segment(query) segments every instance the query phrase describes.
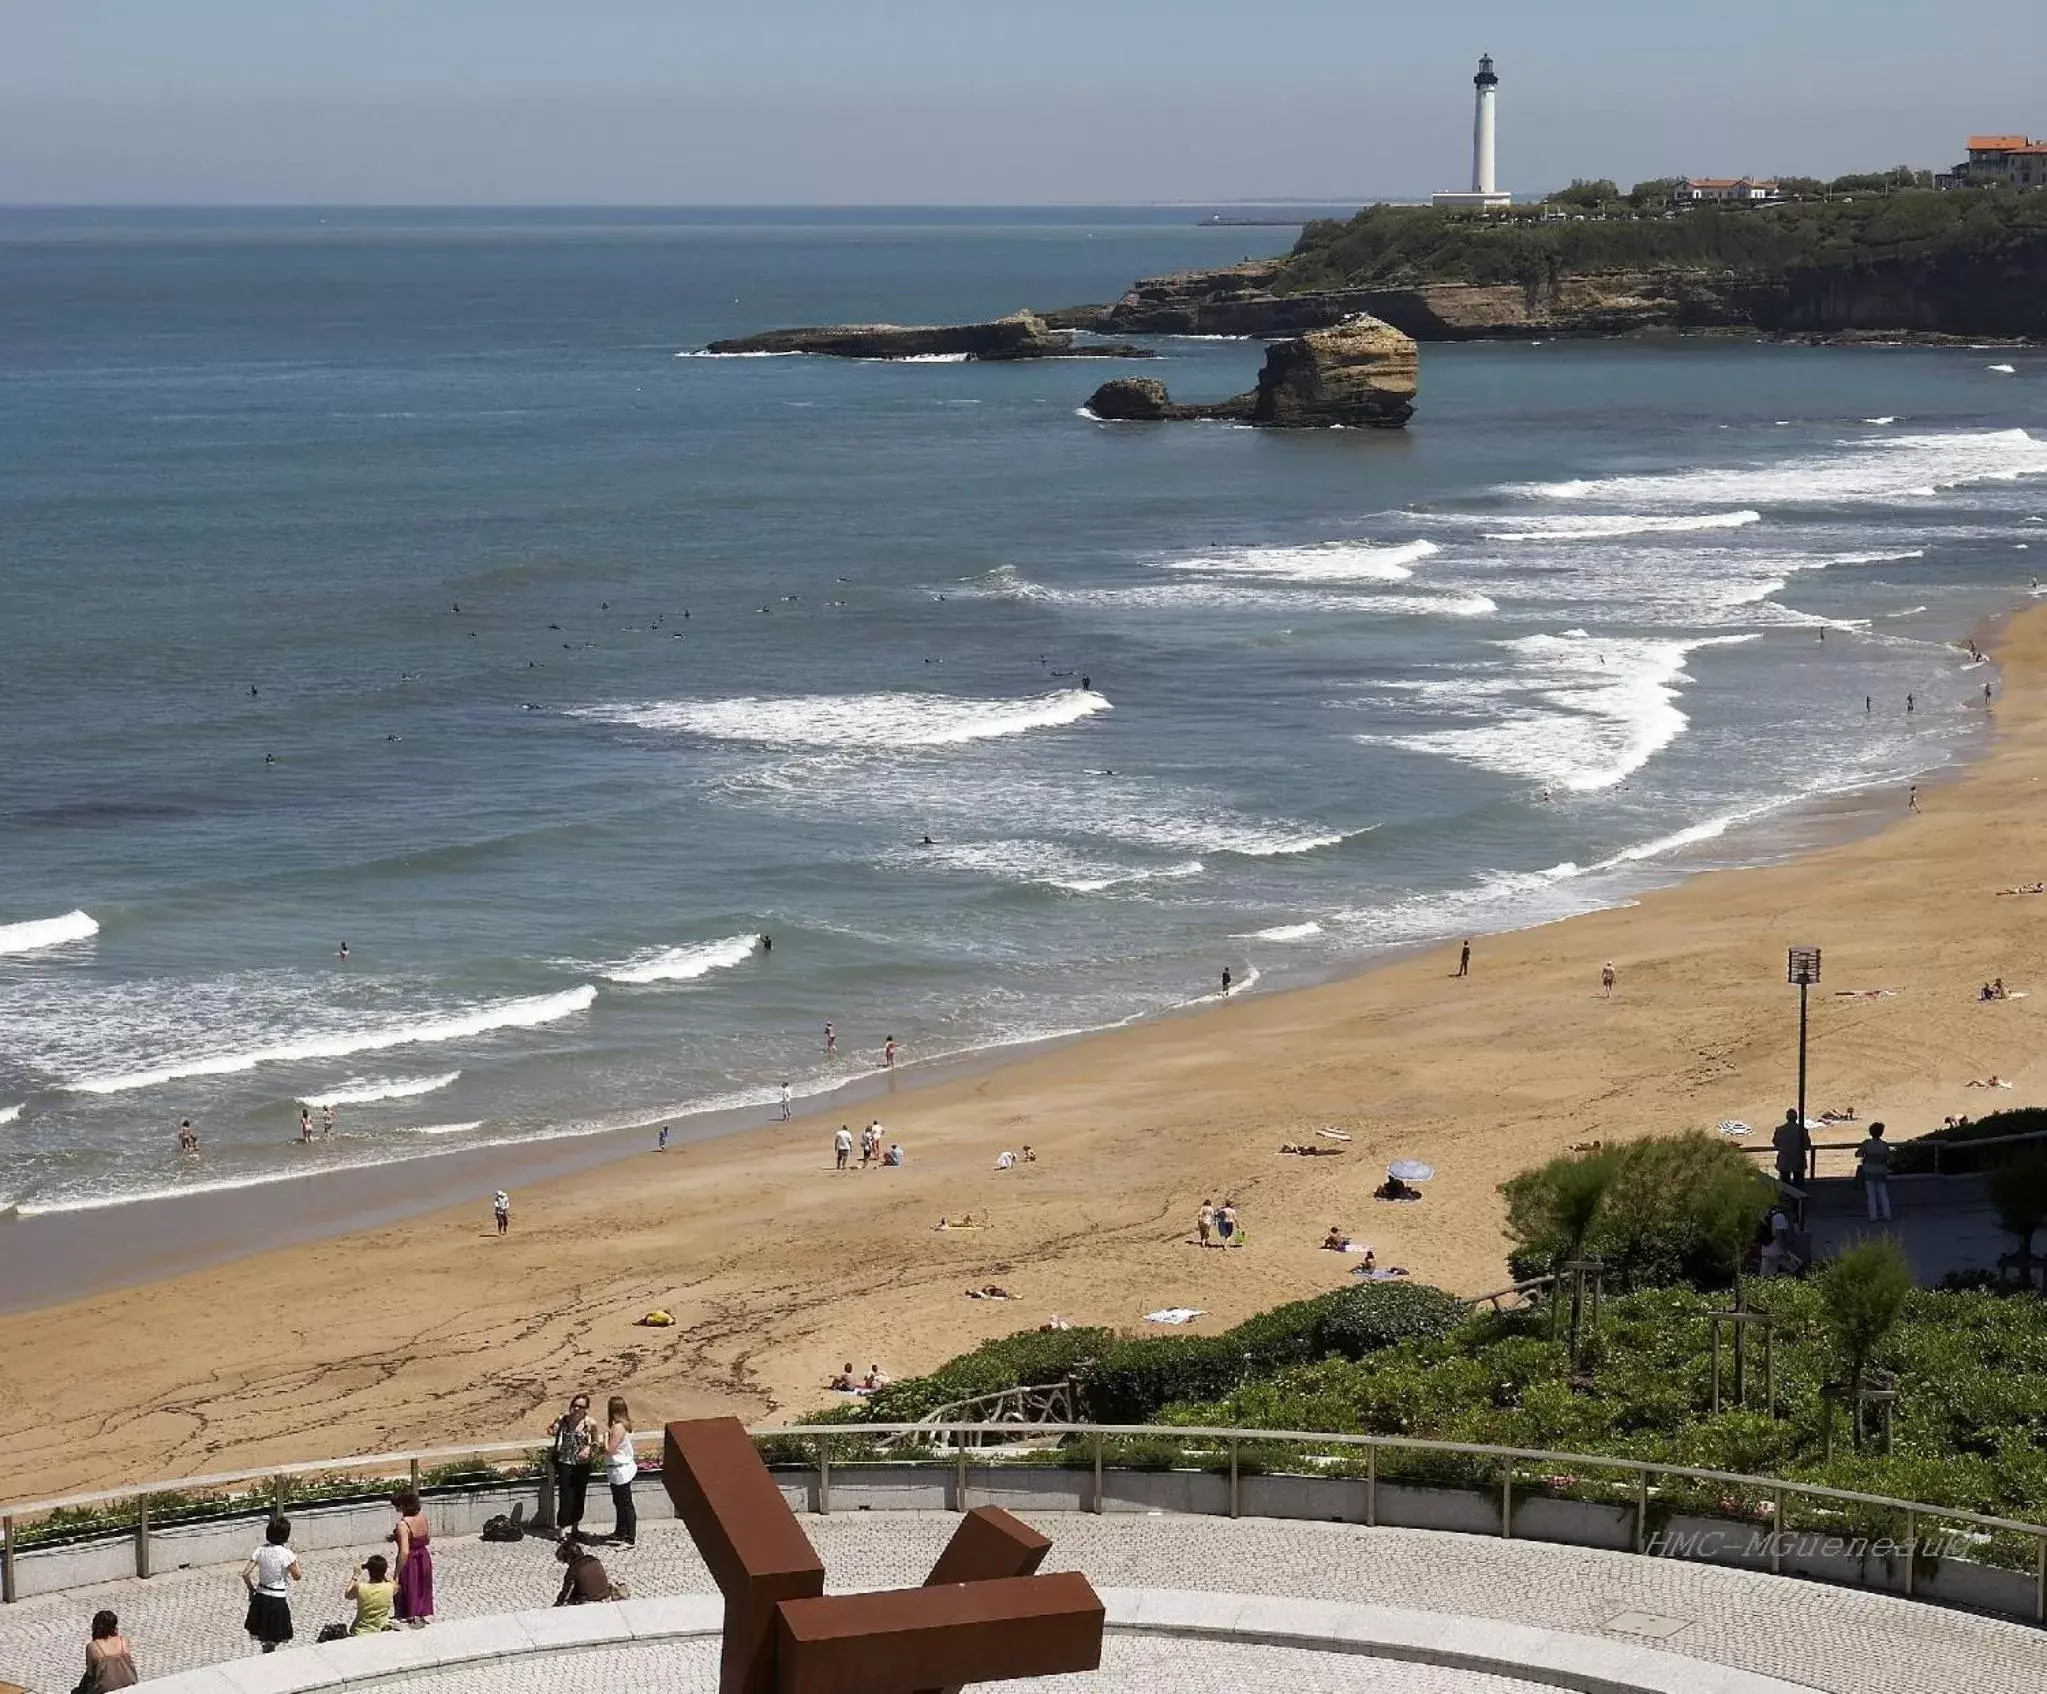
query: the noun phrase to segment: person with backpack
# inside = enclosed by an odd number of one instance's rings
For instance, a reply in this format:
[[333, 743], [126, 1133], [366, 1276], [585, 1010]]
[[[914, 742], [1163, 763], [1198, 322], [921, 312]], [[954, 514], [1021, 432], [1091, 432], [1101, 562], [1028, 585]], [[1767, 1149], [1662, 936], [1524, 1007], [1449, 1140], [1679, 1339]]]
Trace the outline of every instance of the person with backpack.
[[575, 1535], [584, 1514], [588, 1487], [594, 1464], [594, 1456], [601, 1434], [591, 1412], [589, 1395], [577, 1392], [551, 1428], [551, 1456], [557, 1489], [556, 1522], [563, 1535]]

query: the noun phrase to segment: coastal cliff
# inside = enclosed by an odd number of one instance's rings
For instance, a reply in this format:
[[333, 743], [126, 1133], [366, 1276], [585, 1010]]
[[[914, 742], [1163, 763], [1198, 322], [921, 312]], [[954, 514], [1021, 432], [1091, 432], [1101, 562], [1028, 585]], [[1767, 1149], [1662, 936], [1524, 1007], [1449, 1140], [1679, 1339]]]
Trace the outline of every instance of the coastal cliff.
[[994, 362], [1049, 358], [1148, 358], [1155, 355], [1142, 348], [1076, 340], [1070, 328], [1053, 329], [1037, 313], [1019, 312], [994, 321], [957, 325], [903, 326], [870, 324], [779, 329], [710, 343], [703, 351], [714, 355], [795, 354], [878, 360], [949, 357]]
[[1413, 338], [1374, 317], [1356, 317], [1334, 326], [1312, 330], [1270, 346], [1255, 390], [1220, 402], [1183, 404], [1172, 401], [1164, 385], [1153, 379], [1121, 379], [1102, 385], [1088, 401], [1088, 411], [1108, 421], [1226, 420], [1280, 428], [1337, 427], [1402, 428], [1412, 415], [1418, 380], [1418, 350]]
[[1291, 253], [1267, 260], [1147, 279], [1091, 318], [1073, 311], [1059, 318], [1107, 333], [1290, 336], [1366, 312], [1423, 341], [1736, 328], [1777, 335], [2047, 337], [2047, 194], [1994, 196], [1921, 193], [1826, 205], [1804, 205], [1603, 222], [1470, 217], [1411, 207], [1371, 207], [1347, 222], [1309, 224]]

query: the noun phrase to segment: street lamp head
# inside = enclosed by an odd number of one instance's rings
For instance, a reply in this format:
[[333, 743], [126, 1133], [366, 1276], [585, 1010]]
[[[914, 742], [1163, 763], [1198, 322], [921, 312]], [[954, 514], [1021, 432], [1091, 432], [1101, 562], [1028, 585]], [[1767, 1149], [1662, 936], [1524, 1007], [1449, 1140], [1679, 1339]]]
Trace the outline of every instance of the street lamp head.
[[1787, 980], [1790, 984], [1803, 987], [1817, 984], [1821, 977], [1821, 950], [1817, 947], [1793, 947], [1788, 950]]

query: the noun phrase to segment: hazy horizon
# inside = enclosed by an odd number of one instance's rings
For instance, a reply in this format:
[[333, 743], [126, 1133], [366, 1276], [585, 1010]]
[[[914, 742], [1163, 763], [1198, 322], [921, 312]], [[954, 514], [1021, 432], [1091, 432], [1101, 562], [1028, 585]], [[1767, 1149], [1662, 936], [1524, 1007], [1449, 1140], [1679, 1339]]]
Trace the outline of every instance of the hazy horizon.
[[1526, 198], [1581, 177], [1836, 173], [1892, 166], [1947, 167], [1970, 132], [2047, 129], [2031, 55], [1986, 52], [1984, 42], [2031, 40], [2037, 12], [2018, 0], [1978, 0], [1965, 38], [1931, 0], [1807, 0], [1805, 6], [1726, 0], [1700, 22], [1649, 16], [1621, 0], [1565, 0], [1538, 19], [1496, 0], [1418, 18], [1385, 4], [1270, 0], [1249, 29], [1241, 9], [1207, 0], [1042, 1], [1025, 19], [918, 0], [762, 0], [744, 9], [651, 0], [595, 0], [571, 16], [532, 0], [299, 0], [195, 0], [165, 9], [83, 0], [50, 9], [5, 0], [10, 51], [0, 63], [0, 203], [19, 206], [884, 207], [1356, 203], [1462, 186], [1468, 173], [1471, 73], [1481, 50], [1499, 59], [1501, 181]]

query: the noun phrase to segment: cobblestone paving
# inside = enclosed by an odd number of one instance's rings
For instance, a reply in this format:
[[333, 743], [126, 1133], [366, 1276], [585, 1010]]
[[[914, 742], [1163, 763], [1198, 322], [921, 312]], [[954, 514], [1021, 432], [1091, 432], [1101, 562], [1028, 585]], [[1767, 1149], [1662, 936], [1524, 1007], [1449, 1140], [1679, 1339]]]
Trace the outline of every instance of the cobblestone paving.
[[[1046, 1568], [1081, 1568], [1100, 1586], [1199, 1589], [1370, 1604], [1481, 1617], [1624, 1640], [1782, 1678], [1839, 1694], [2040, 1694], [2047, 1686], [2047, 1631], [1882, 1596], [1722, 1568], [1572, 1547], [1422, 1531], [1270, 1520], [1027, 1513], [1055, 1542]], [[0, 1676], [45, 1694], [62, 1694], [78, 1680], [91, 1614], [102, 1606], [117, 1610], [145, 1677], [250, 1654], [240, 1626], [246, 1602], [236, 1566], [215, 1566], [35, 1597], [0, 1610]], [[945, 1512], [855, 1512], [803, 1519], [836, 1589], [918, 1584], [958, 1520]], [[436, 1543], [437, 1591], [443, 1618], [480, 1616], [549, 1605], [559, 1572], [549, 1542], [495, 1545], [452, 1539]], [[683, 1530], [672, 1523], [644, 1523], [636, 1550], [602, 1550], [608, 1567], [639, 1596], [710, 1591], [713, 1585]], [[382, 1543], [308, 1554], [295, 1616], [302, 1641], [348, 1612], [340, 1592], [354, 1566]], [[1627, 1611], [1677, 1623], [1675, 1632], [1649, 1642], [1606, 1630]]]
[[[1171, 1690], [1223, 1688], [1234, 1694], [1543, 1694], [1544, 1685], [1427, 1665], [1274, 1647], [1110, 1635], [1099, 1673], [977, 1685], [1028, 1694], [1165, 1694]], [[682, 1694], [714, 1694], [718, 1675], [718, 1644], [707, 1640], [587, 1649], [492, 1663], [487, 1673], [492, 1694], [617, 1694], [621, 1690]], [[479, 1672], [472, 1666], [380, 1682], [378, 1694], [474, 1694]]]

